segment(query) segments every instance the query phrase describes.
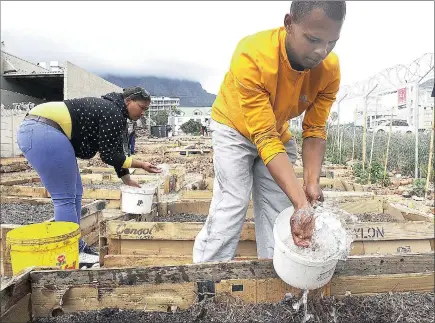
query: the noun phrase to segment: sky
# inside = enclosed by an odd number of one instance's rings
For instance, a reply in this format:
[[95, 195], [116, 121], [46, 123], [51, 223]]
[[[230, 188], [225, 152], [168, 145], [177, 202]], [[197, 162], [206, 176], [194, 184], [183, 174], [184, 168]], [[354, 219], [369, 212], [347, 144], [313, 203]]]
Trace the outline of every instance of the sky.
[[[113, 73], [121, 75], [151, 75], [199, 81], [208, 92], [217, 93], [229, 65], [230, 59], [238, 41], [245, 36], [259, 31], [282, 26], [285, 14], [289, 11], [290, 1], [167, 1], [121, 2], [113, 1], [99, 2], [87, 1], [73, 2], [61, 1], [49, 2], [1, 1], [1, 40], [5, 42], [7, 52], [34, 62], [55, 60], [71, 62], [95, 73]], [[340, 39], [334, 50], [340, 58], [343, 85], [363, 80], [384, 69], [399, 64], [408, 64], [425, 53], [434, 52], [434, 1], [347, 1], [347, 14]]]

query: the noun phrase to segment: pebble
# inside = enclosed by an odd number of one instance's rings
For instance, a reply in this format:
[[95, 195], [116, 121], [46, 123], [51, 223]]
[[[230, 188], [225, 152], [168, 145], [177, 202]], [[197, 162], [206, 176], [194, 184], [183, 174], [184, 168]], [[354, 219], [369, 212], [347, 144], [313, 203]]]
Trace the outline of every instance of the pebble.
[[52, 203], [38, 204], [34, 205], [27, 203], [5, 203], [1, 205], [1, 217], [0, 222], [3, 224], [12, 224], [23, 225], [42, 222], [48, 220], [54, 216], [54, 209]]

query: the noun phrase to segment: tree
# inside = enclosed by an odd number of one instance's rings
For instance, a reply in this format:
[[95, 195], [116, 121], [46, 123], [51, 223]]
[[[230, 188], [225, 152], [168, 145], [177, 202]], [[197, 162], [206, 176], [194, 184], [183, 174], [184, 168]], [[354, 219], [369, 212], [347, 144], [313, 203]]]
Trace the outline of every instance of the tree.
[[168, 113], [165, 111], [158, 111], [153, 118], [154, 122], [155, 120], [156, 125], [167, 125], [168, 123]]
[[183, 132], [187, 134], [200, 135], [201, 123], [198, 122], [191, 119], [185, 123], [180, 127]]

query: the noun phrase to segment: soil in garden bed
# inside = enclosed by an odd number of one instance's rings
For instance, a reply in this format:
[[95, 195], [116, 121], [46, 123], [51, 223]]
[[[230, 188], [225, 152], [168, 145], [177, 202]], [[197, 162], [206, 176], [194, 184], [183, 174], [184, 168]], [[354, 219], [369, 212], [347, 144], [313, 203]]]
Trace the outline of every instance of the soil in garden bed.
[[388, 214], [382, 213], [371, 213], [367, 212], [367, 213], [358, 214], [356, 215], [358, 219], [359, 222], [397, 222], [399, 221], [392, 216]]
[[[165, 216], [159, 216], [154, 218], [153, 221], [160, 222], [205, 222], [207, 218], [207, 215], [190, 214], [184, 213], [180, 213], [182, 214], [173, 214]], [[253, 222], [253, 219], [245, 219], [245, 222]]]
[[[115, 190], [119, 190], [122, 183], [118, 183], [104, 182], [105, 183], [101, 183], [83, 184], [83, 187], [89, 189], [104, 189]], [[42, 182], [30, 182], [32, 183], [28, 183], [20, 184], [20, 186], [39, 187], [43, 187], [43, 186]]]
[[38, 204], [34, 205], [29, 203], [1, 203], [1, 212], [0, 223], [5, 224], [12, 224], [23, 225], [35, 223], [39, 223], [51, 219], [54, 215], [54, 211], [53, 204], [51, 203]]
[[[132, 322], [139, 323], [173, 323], [202, 322], [227, 323], [257, 322], [280, 323], [296, 323], [303, 322], [303, 305], [299, 311], [294, 310], [292, 306], [297, 300], [291, 299], [279, 303], [269, 304], [248, 305], [238, 301], [217, 303], [213, 300], [209, 300], [196, 304], [187, 310], [173, 313], [143, 312], [125, 310], [109, 309], [78, 314], [71, 314], [50, 318], [38, 319], [33, 323], [128, 323]], [[340, 301], [330, 297], [316, 300], [308, 300], [308, 313], [315, 316], [307, 322], [368, 323], [432, 323], [434, 315], [434, 293], [428, 293], [418, 294], [414, 292], [404, 294], [386, 294], [367, 297], [346, 297]]]

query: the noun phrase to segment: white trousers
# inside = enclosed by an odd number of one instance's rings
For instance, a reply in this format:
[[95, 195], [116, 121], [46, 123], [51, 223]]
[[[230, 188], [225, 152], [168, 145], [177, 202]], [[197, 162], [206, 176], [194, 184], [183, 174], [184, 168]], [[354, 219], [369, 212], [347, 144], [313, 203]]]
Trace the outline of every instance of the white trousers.
[[[231, 260], [235, 255], [251, 195], [254, 203], [254, 214], [257, 250], [258, 258], [272, 258], [274, 249], [273, 226], [277, 215], [286, 208], [291, 206], [291, 202], [272, 177], [258, 153], [256, 146], [237, 131], [232, 128], [212, 120], [210, 126], [214, 156], [214, 165], [215, 175], [212, 200], [207, 220], [195, 240], [193, 250], [193, 263]], [[291, 139], [285, 146], [289, 160], [294, 164], [297, 156], [296, 143]]]

